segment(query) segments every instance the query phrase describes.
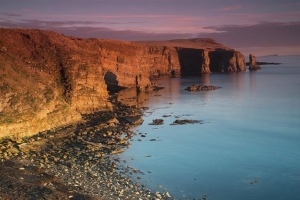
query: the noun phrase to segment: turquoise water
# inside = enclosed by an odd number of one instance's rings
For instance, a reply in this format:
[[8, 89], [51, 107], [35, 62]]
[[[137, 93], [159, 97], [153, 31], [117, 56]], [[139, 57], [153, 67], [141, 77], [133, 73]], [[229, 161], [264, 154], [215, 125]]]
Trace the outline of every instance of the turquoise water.
[[[144, 174], [137, 174], [141, 179], [136, 180], [154, 191], [161, 190], [160, 186], [167, 189], [171, 195], [179, 199], [185, 199], [202, 198], [205, 193], [209, 200], [256, 199], [293, 200], [300, 199], [300, 57], [293, 57], [293, 61], [280, 57], [273, 60], [280, 59], [287, 62], [281, 65], [273, 65], [262, 66], [262, 70], [255, 72], [248, 72], [229, 74], [213, 74], [196, 77], [169, 78], [157, 80], [165, 89], [139, 97], [146, 101], [142, 105], [150, 107], [145, 112], [144, 121], [142, 125], [135, 128], [135, 132], [147, 134], [146, 138], [137, 134], [128, 149], [121, 155], [122, 159], [127, 160], [127, 165], [141, 170]], [[220, 86], [219, 90], [191, 93], [183, 89], [193, 84], [200, 84]], [[170, 125], [174, 120], [179, 119], [204, 120], [204, 124]], [[164, 125], [147, 125], [157, 118], [164, 119]], [[161, 117], [164, 115], [170, 115], [170, 117]], [[149, 141], [154, 138], [158, 141]]]

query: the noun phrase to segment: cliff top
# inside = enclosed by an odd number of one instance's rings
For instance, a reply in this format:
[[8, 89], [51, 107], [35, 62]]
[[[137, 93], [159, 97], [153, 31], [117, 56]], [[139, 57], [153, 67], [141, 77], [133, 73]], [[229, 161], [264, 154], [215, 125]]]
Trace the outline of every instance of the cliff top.
[[212, 50], [216, 50], [220, 49], [225, 50], [230, 50], [232, 49], [221, 44], [216, 42], [214, 39], [208, 38], [195, 38], [193, 39], [180, 39], [161, 41], [138, 41], [135, 43], [144, 44], [142, 45], [161, 46], [175, 47], [184, 48], [203, 49]]
[[14, 34], [30, 34], [30, 36], [36, 37], [36, 35], [50, 37], [54, 38], [56, 37], [60, 38], [64, 37], [70, 41], [73, 40], [87, 40], [85, 41], [97, 40], [102, 43], [109, 43], [109, 45], [132, 44], [142, 45], [155, 46], [163, 46], [183, 48], [203, 49], [210, 50], [232, 50], [232, 49], [224, 45], [217, 42], [213, 39], [209, 38], [205, 38], [183, 39], [168, 40], [160, 41], [129, 41], [115, 40], [96, 38], [81, 38], [70, 36], [65, 36], [62, 34], [47, 30], [31, 29], [12, 29], [0, 28], [1, 36], [5, 33], [10, 36], [5, 39], [14, 40]]

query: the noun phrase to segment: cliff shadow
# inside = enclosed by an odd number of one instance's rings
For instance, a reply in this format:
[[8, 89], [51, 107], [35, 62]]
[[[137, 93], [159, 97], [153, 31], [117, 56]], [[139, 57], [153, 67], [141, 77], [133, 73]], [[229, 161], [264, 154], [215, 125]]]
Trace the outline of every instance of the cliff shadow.
[[201, 73], [201, 68], [203, 61], [202, 54], [203, 50], [199, 49], [179, 48], [177, 48], [178, 56], [179, 57], [180, 69], [181, 75], [200, 75]]
[[211, 72], [217, 72], [221, 73], [226, 72], [235, 72], [239, 71], [237, 67], [237, 62], [235, 56], [235, 51], [227, 51], [221, 50], [218, 50], [214, 51], [210, 51], [209, 53], [210, 61], [210, 65], [209, 65]]
[[109, 93], [114, 93], [118, 92], [123, 89], [125, 89], [125, 87], [123, 87], [119, 86], [117, 78], [117, 76], [113, 73], [109, 71], [105, 73], [104, 78], [105, 82], [107, 86], [107, 91], [108, 89]]

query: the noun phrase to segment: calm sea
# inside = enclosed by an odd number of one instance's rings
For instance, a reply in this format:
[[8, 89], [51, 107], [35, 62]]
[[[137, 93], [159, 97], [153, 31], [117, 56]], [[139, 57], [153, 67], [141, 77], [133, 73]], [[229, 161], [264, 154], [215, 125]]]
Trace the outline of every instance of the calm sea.
[[[157, 80], [165, 89], [152, 93], [139, 95], [138, 102], [145, 102], [141, 105], [149, 107], [145, 112], [144, 123], [134, 129], [137, 134], [129, 147], [121, 156], [122, 160], [127, 160], [127, 165], [141, 170], [144, 174], [138, 173], [139, 178], [135, 179], [154, 191], [163, 191], [164, 187], [173, 196], [179, 199], [186, 199], [201, 198], [205, 195], [211, 200], [254, 200], [295, 200], [300, 199], [300, 56], [259, 57], [259, 61], [281, 62], [281, 65], [263, 65], [261, 71], [226, 74], [213, 74], [193, 77], [170, 78]], [[192, 93], [184, 90], [188, 85], [199, 84], [221, 86], [219, 90]], [[187, 119], [204, 120], [204, 124], [169, 125], [177, 119]], [[157, 118], [164, 119], [164, 125], [147, 125]], [[120, 98], [126, 98], [127, 92], [122, 92]], [[141, 137], [140, 133], [144, 133], [147, 137]], [[164, 118], [163, 115], [171, 115]]]

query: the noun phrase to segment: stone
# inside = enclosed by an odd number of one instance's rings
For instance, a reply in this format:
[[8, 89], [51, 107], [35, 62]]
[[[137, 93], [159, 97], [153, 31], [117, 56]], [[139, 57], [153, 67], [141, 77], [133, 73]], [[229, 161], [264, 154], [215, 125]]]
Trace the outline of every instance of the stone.
[[144, 120], [143, 120], [141, 115], [138, 115], [134, 116], [126, 116], [121, 118], [133, 125], [138, 125], [142, 124]]
[[198, 120], [186, 119], [182, 120], [178, 119], [179, 120], [175, 120], [171, 125], [180, 125], [189, 124], [200, 123], [200, 124], [204, 122], [202, 120]]
[[5, 151], [9, 154], [15, 154], [19, 153], [19, 150], [17, 148], [13, 147], [10, 148]]
[[249, 65], [249, 69], [250, 71], [254, 70], [258, 70], [262, 68], [259, 66], [258, 66], [256, 59], [256, 57], [254, 55], [250, 54], [249, 55], [249, 62], [250, 60]]
[[171, 198], [171, 195], [167, 192], [166, 192], [162, 195], [167, 198]]
[[164, 124], [164, 120], [162, 119], [155, 119], [151, 121], [153, 122], [151, 123], [148, 124], [150, 125], [160, 125]]
[[221, 87], [216, 86], [212, 86], [196, 85], [191, 85], [193, 86], [188, 86], [185, 90], [192, 92], [199, 91], [206, 91], [219, 89]]

